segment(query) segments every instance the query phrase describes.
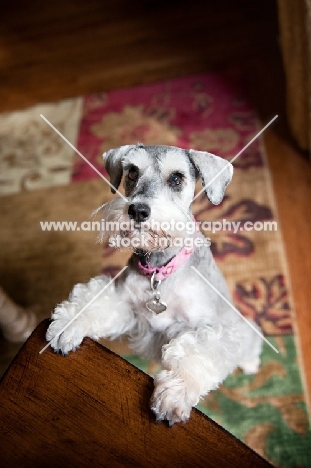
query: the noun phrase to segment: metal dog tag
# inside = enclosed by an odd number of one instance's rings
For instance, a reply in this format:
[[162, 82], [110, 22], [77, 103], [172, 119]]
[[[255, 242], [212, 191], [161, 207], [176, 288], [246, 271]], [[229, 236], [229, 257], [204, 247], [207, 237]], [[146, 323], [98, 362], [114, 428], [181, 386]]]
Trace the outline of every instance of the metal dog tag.
[[167, 308], [167, 305], [163, 302], [160, 301], [160, 294], [158, 291], [153, 293], [153, 299], [149, 300], [146, 304], [146, 306], [148, 310], [157, 314], [164, 312]]
[[153, 297], [151, 300], [147, 301], [146, 306], [148, 310], [156, 314], [159, 314], [163, 312], [167, 309], [167, 305], [163, 302], [161, 302], [160, 297], [160, 291], [157, 290], [161, 282], [162, 281], [155, 282], [154, 280], [155, 274], [154, 272], [151, 278], [151, 288], [153, 293]]

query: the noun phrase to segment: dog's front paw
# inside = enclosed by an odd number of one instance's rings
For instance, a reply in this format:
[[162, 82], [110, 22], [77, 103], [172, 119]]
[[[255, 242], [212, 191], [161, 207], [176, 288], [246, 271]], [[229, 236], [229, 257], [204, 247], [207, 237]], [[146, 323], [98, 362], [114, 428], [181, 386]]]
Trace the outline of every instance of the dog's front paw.
[[56, 309], [52, 316], [53, 320], [48, 329], [46, 335], [46, 340], [51, 342], [51, 346], [56, 352], [60, 351], [63, 355], [67, 355], [71, 351], [75, 351], [81, 343], [85, 335], [80, 323], [75, 319], [71, 324], [70, 322], [74, 317], [76, 313], [74, 305], [66, 302], [56, 308]]
[[151, 399], [151, 408], [155, 414], [158, 422], [162, 420], [167, 420], [170, 426], [179, 422], [184, 422], [188, 420], [191, 412], [192, 406], [187, 397], [187, 390], [185, 386], [185, 382], [180, 378], [174, 375], [173, 372], [164, 370], [159, 373], [155, 378], [155, 389]]

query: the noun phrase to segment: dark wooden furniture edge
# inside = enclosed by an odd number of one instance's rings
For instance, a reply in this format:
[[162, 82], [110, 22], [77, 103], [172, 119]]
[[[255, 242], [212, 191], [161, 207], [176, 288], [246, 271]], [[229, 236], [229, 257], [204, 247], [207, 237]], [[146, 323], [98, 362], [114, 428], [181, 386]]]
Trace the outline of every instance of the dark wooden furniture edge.
[[65, 357], [54, 353], [51, 348], [39, 354], [45, 343], [45, 334], [49, 320], [44, 320], [36, 329], [15, 358], [0, 382], [1, 414], [0, 422], [1, 426], [0, 459], [4, 466], [58, 467], [63, 466], [86, 467], [90, 466], [103, 467], [133, 466], [137, 467], [168, 466], [203, 467], [267, 467], [271, 465], [256, 453], [198, 410], [194, 409], [188, 422], [184, 424], [176, 424], [171, 428], [164, 422], [157, 424], [149, 407], [149, 401], [153, 388], [153, 379], [112, 352], [90, 339], [85, 339], [78, 351]]

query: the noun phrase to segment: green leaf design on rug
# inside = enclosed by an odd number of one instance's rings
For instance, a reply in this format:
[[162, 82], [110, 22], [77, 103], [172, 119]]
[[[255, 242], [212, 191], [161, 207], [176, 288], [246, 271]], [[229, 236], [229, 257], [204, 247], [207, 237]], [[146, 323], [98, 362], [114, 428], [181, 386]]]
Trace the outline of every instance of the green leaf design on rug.
[[294, 336], [285, 336], [268, 339], [280, 350], [279, 354], [275, 353], [268, 345], [264, 344], [261, 367], [257, 375], [249, 376], [238, 371], [229, 376], [216, 392], [210, 394], [199, 403], [198, 408], [275, 465], [282, 467], [311, 467], [311, 435], [301, 381], [297, 361]]

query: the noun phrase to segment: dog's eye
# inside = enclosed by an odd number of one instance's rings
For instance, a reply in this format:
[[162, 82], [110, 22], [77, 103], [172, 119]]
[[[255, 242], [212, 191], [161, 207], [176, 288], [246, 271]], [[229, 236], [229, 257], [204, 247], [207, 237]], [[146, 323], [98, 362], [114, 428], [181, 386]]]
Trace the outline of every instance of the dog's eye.
[[176, 187], [180, 186], [183, 180], [183, 174], [179, 173], [180, 172], [176, 172], [171, 174], [168, 181], [170, 186], [175, 187]]
[[132, 181], [136, 181], [138, 178], [138, 174], [139, 176], [138, 170], [134, 168], [131, 168], [128, 173], [128, 178]]

